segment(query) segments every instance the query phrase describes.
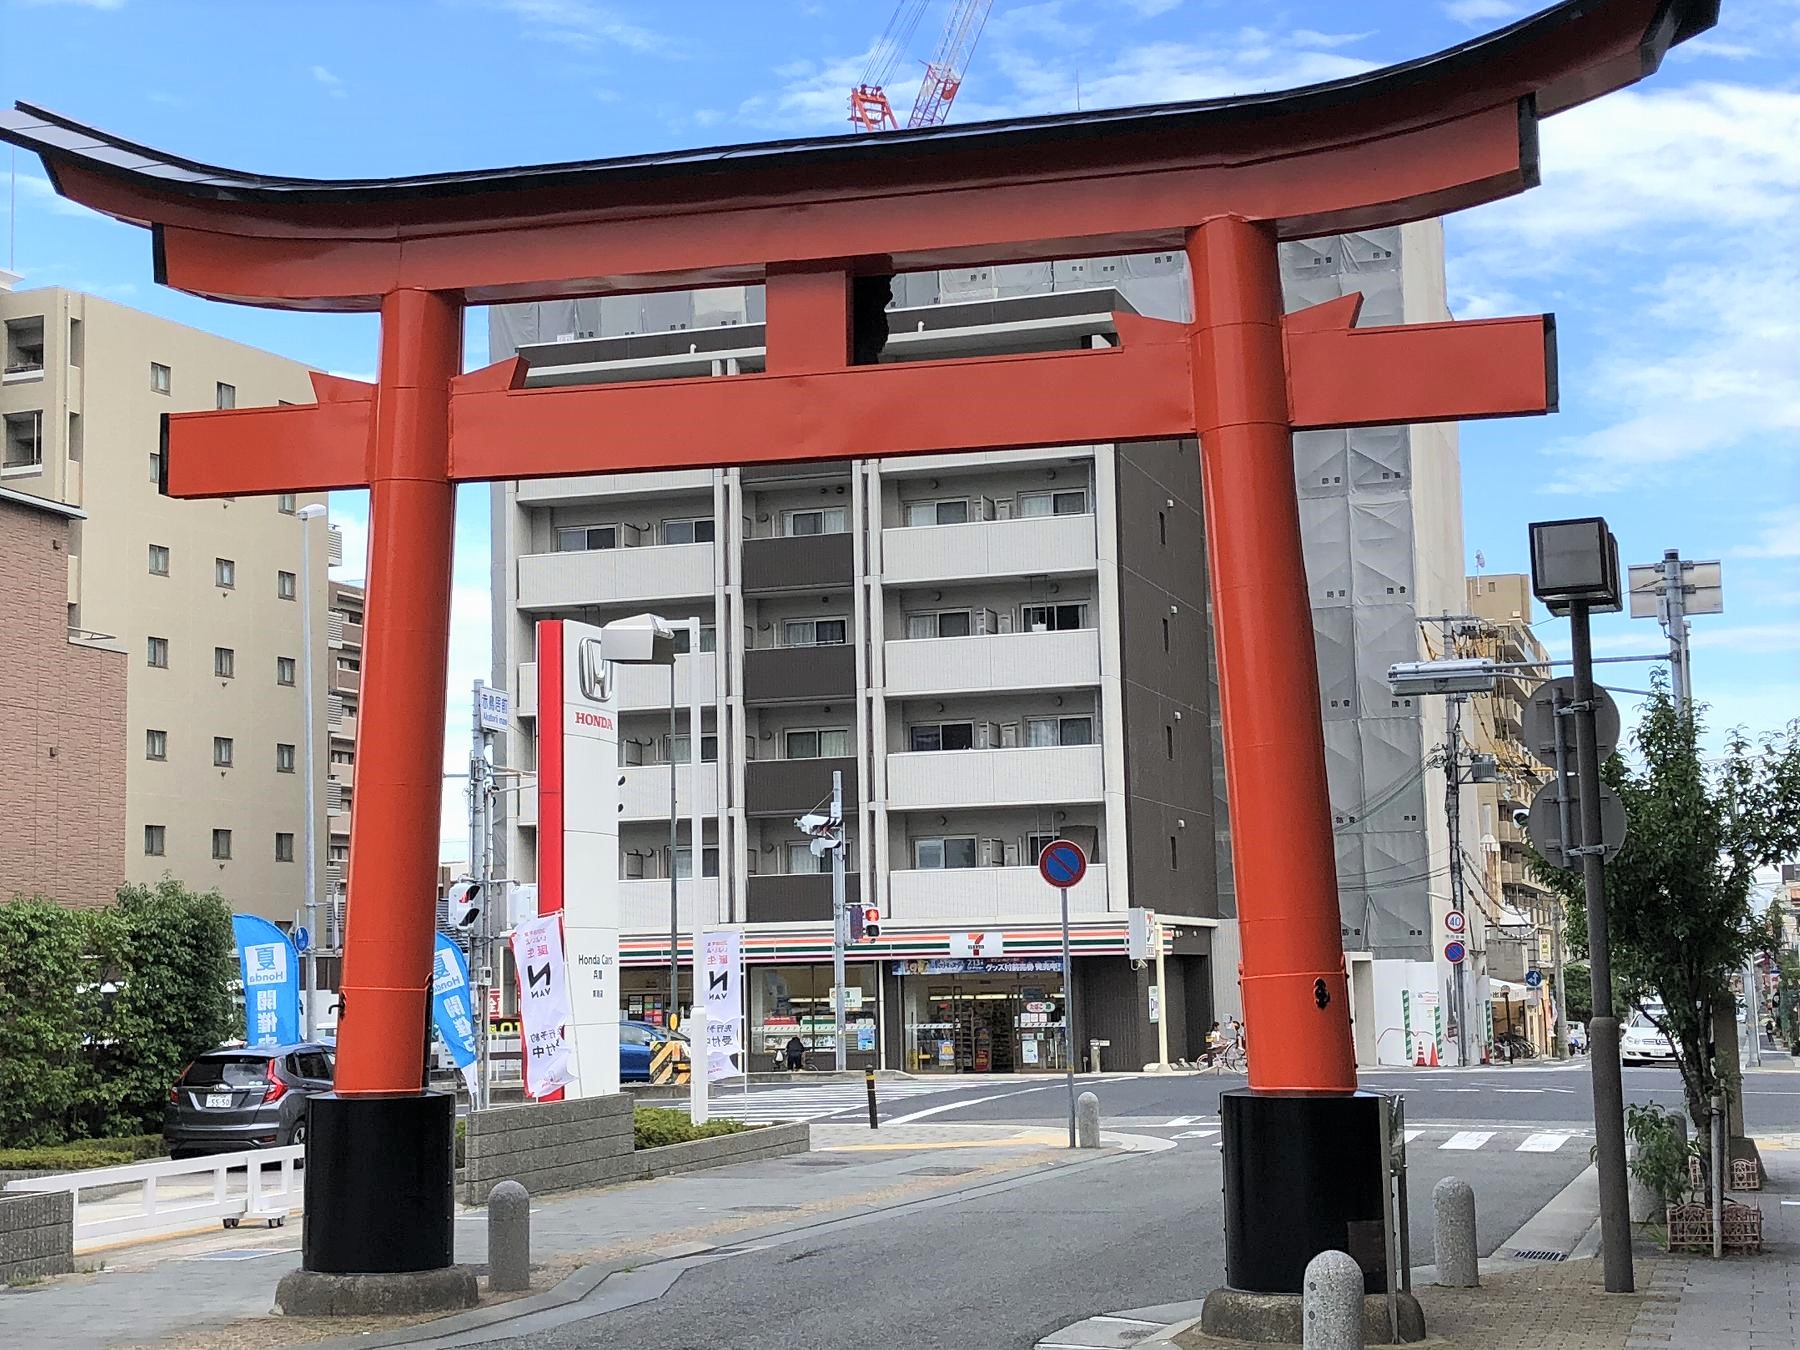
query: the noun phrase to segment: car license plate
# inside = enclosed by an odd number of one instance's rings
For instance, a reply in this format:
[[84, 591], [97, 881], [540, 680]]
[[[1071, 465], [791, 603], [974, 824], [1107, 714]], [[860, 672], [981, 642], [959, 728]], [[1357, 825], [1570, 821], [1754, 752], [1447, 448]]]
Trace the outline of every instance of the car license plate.
[[206, 1095], [204, 1103], [207, 1108], [229, 1108], [232, 1104], [232, 1093], [214, 1093]]

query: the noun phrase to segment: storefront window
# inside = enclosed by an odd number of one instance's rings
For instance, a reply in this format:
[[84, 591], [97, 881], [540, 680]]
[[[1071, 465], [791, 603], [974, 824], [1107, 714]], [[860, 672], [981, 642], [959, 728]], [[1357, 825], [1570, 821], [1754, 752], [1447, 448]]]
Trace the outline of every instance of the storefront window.
[[1063, 1072], [1063, 1023], [1065, 1008], [1060, 961], [1032, 959], [1007, 960], [949, 959], [897, 962], [894, 969], [900, 975], [905, 1025], [904, 1069], [913, 1072]]
[[[806, 1068], [829, 1068], [835, 1059], [835, 1022], [831, 999], [833, 968], [829, 963], [808, 965], [759, 965], [748, 968], [752, 1052], [781, 1060], [789, 1051], [791, 1042], [798, 1038]], [[879, 1047], [877, 966], [866, 963], [846, 966], [846, 1031], [849, 1055], [875, 1056]]]

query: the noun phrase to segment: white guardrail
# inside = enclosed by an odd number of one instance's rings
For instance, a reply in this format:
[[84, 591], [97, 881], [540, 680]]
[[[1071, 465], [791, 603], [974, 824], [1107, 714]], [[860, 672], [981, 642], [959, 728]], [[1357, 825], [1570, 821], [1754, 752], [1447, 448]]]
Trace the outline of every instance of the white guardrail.
[[211, 1155], [193, 1159], [152, 1161], [16, 1180], [5, 1186], [9, 1193], [71, 1192], [74, 1198], [74, 1245], [77, 1253], [105, 1239], [164, 1236], [184, 1231], [205, 1220], [218, 1219], [229, 1228], [246, 1219], [277, 1226], [302, 1208], [302, 1190], [296, 1183], [296, 1164], [304, 1163], [304, 1144]]

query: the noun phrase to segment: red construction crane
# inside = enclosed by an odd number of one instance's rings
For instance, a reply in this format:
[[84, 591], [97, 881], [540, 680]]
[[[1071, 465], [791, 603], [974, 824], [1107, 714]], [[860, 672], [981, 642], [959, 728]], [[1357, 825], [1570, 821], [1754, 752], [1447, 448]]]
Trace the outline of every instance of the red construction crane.
[[[926, 65], [925, 74], [906, 123], [908, 128], [941, 125], [947, 118], [993, 4], [993, 0], [956, 0], [934, 57]], [[884, 88], [906, 51], [930, 0], [900, 0], [884, 33], [872, 51], [860, 81], [850, 92], [850, 120], [858, 133], [897, 129], [898, 121]]]

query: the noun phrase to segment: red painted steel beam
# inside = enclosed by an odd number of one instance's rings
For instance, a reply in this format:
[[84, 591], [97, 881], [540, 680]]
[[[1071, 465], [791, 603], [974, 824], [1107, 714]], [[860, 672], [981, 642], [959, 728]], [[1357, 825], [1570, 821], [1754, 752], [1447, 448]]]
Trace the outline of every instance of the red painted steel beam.
[[373, 427], [374, 387], [357, 381], [313, 373], [316, 404], [169, 414], [170, 442], [166, 475], [168, 493], [174, 497], [197, 498], [366, 488], [370, 480], [369, 449]]

